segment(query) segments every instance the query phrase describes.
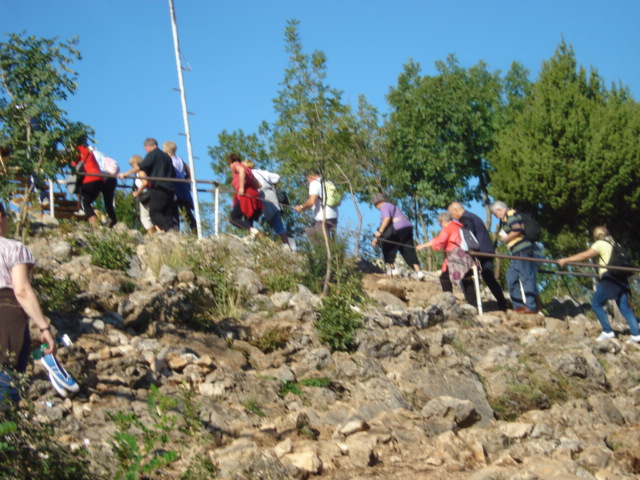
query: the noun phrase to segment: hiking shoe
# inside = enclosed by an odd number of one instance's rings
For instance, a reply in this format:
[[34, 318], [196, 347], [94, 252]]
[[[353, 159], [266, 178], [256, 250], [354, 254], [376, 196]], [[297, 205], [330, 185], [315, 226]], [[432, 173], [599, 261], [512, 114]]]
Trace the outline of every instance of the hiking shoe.
[[79, 391], [79, 386], [70, 374], [65, 370], [54, 356], [50, 354], [47, 354], [42, 357], [40, 361], [49, 374], [50, 379], [54, 387], [60, 394], [59, 386], [64, 390], [75, 392]]
[[596, 339], [598, 342], [609, 339], [615, 338], [615, 333], [613, 332], [605, 332], [603, 331]]
[[388, 277], [389, 276], [394, 277], [399, 276], [400, 273], [398, 269], [394, 268], [388, 268], [386, 273]]
[[418, 271], [413, 274], [412, 278], [418, 281], [420, 281], [424, 279], [425, 275], [422, 271]]
[[68, 394], [63, 385], [59, 384], [54, 374], [50, 373], [49, 376], [50, 381], [52, 385], [57, 392], [61, 397], [65, 398], [69, 395]]
[[628, 344], [636, 344], [640, 343], [640, 335], [631, 335], [629, 339], [627, 339], [625, 343]]

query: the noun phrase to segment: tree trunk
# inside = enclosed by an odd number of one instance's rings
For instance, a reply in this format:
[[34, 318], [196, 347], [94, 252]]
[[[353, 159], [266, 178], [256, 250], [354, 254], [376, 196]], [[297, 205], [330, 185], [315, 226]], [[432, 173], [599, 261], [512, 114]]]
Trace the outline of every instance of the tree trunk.
[[328, 295], [329, 291], [331, 277], [332, 271], [331, 267], [332, 263], [332, 255], [330, 242], [328, 233], [326, 227], [326, 207], [327, 206], [323, 205], [323, 212], [322, 229], [324, 240], [326, 255], [327, 266], [326, 267], [325, 277], [323, 285], [322, 296], [325, 297]]
[[348, 184], [351, 197], [356, 212], [358, 217], [358, 223], [356, 231], [355, 242], [354, 255], [356, 259], [359, 259], [359, 250], [360, 236], [362, 228], [362, 215], [359, 208], [351, 180], [345, 173], [339, 165], [336, 165], [342, 175]]
[[488, 231], [492, 230], [491, 229], [492, 221], [492, 215], [490, 207], [489, 197], [486, 188], [482, 188], [482, 197], [486, 215], [485, 225]]
[[[17, 233], [22, 243], [25, 243], [27, 232], [27, 224], [31, 195], [35, 188], [35, 180], [32, 184], [28, 184], [25, 186], [23, 200], [20, 206], [19, 215], [19, 219], [17, 227]], [[27, 146], [27, 157], [29, 164], [31, 159], [31, 148], [29, 147], [31, 132], [31, 127], [30, 123], [27, 123], [27, 136], [26, 140]], [[41, 163], [38, 161], [38, 170]]]
[[[419, 203], [417, 197], [414, 196], [414, 211], [416, 218], [417, 218], [424, 233], [424, 238], [423, 236], [424, 241], [428, 241], [428, 232], [421, 209], [419, 207]], [[428, 264], [428, 270], [431, 271], [433, 270], [433, 261], [432, 254], [429, 254], [427, 258]], [[418, 230], [416, 227], [416, 237], [418, 237]], [[417, 239], [420, 244], [425, 242], [421, 242]]]

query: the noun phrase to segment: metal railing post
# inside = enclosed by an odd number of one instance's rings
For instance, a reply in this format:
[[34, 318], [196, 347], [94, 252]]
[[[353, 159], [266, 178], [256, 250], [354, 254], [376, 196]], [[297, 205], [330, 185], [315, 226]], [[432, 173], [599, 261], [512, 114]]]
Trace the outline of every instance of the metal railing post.
[[53, 189], [54, 185], [53, 181], [50, 179], [48, 180], [49, 186], [49, 204], [50, 214], [52, 218], [55, 218], [55, 205], [54, 198], [55, 198]]
[[219, 187], [220, 186], [216, 185], [214, 193], [214, 235], [218, 236], [219, 232]]
[[480, 285], [478, 268], [474, 258], [474, 262], [472, 266], [474, 282], [474, 289], [475, 287], [477, 306], [479, 315], [483, 314], [482, 304], [482, 300], [480, 290]]

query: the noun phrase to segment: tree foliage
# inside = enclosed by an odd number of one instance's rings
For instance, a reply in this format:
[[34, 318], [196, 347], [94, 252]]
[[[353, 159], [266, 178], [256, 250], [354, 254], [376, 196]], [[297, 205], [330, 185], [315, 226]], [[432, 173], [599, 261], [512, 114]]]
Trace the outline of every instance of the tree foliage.
[[444, 208], [454, 199], [465, 202], [476, 200], [489, 201], [487, 192], [490, 179], [490, 167], [486, 158], [494, 145], [499, 116], [502, 106], [502, 85], [498, 73], [491, 73], [483, 61], [468, 69], [460, 66], [454, 55], [450, 55], [446, 60], [436, 62], [437, 75], [421, 77], [419, 64], [412, 62], [407, 63], [398, 79], [397, 86], [392, 88], [387, 98], [392, 108], [386, 127], [387, 149], [387, 181], [392, 184], [395, 198], [417, 198], [425, 210], [432, 211]]
[[230, 133], [224, 130], [218, 135], [218, 145], [208, 148], [208, 153], [212, 159], [211, 166], [214, 172], [225, 177], [230, 183], [231, 173], [226, 162], [227, 156], [232, 153], [237, 153], [242, 159], [251, 159], [261, 168], [268, 169], [276, 166], [272, 162], [268, 153], [268, 142], [269, 128], [265, 121], [259, 128], [258, 134], [245, 134], [242, 129], [237, 130]]
[[[26, 176], [35, 173], [45, 178], [51, 178], [69, 160], [68, 156], [58, 154], [58, 146], [76, 147], [79, 139], [92, 133], [90, 127], [70, 120], [59, 104], [77, 91], [76, 74], [71, 68], [74, 61], [81, 59], [80, 52], [76, 49], [77, 38], [59, 43], [56, 38], [46, 39], [14, 33], [8, 35], [8, 40], [0, 44], [0, 145], [11, 152], [6, 174], [10, 180], [17, 175]], [[23, 202], [21, 213], [22, 222], [26, 221], [27, 202]], [[5, 182], [1, 195], [6, 198], [10, 184]], [[24, 232], [24, 222], [21, 227]]]
[[640, 237], [632, 219], [638, 214], [640, 189], [638, 167], [640, 163], [640, 147], [637, 141], [640, 123], [639, 108], [625, 89], [613, 88], [608, 91], [595, 70], [588, 72], [578, 66], [572, 47], [562, 41], [551, 59], [545, 62], [526, 102], [499, 133], [497, 146], [491, 158], [495, 172], [492, 179], [491, 193], [511, 205], [525, 209], [536, 216], [546, 233], [547, 246], [554, 252], [584, 249], [585, 238], [595, 225], [607, 224], [616, 237], [640, 245]]
[[294, 180], [302, 184], [304, 180], [301, 173], [313, 168], [319, 169], [324, 172], [326, 177], [337, 182], [340, 174], [336, 166], [346, 161], [345, 157], [351, 134], [349, 126], [350, 107], [342, 102], [342, 92], [329, 86], [326, 82], [326, 55], [320, 51], [315, 51], [310, 55], [305, 53], [297, 28], [300, 23], [296, 20], [290, 20], [285, 29], [285, 48], [289, 58], [289, 63], [285, 71], [282, 87], [274, 101], [274, 106], [277, 116], [272, 132], [273, 155], [285, 175], [296, 176]]

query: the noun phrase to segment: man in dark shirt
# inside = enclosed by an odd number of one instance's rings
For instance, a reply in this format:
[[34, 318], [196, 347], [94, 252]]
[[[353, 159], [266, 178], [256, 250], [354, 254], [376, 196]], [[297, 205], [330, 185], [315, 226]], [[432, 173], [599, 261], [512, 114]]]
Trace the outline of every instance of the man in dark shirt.
[[[474, 234], [480, 246], [479, 251], [483, 253], [495, 253], [494, 245], [491, 239], [488, 231], [483, 221], [476, 215], [470, 212], [467, 212], [459, 202], [453, 202], [448, 206], [448, 211], [454, 219], [462, 223], [464, 227]], [[481, 274], [483, 279], [496, 299], [499, 309], [503, 311], [507, 311], [507, 303], [502, 290], [494, 275], [493, 263], [493, 259], [489, 257], [477, 257], [481, 265], [482, 270]]]
[[[177, 228], [174, 216], [175, 207], [175, 188], [173, 182], [160, 180], [149, 180], [150, 199], [147, 205], [151, 220], [158, 229], [164, 231], [172, 230]], [[175, 172], [171, 157], [167, 154], [158, 148], [157, 140], [148, 137], [144, 142], [144, 148], [147, 154], [142, 162], [127, 172], [120, 174], [118, 178], [123, 178], [136, 173], [141, 170], [145, 172], [148, 177], [175, 178]]]

